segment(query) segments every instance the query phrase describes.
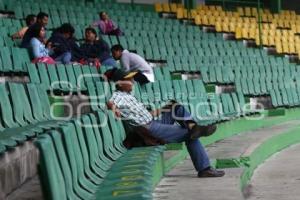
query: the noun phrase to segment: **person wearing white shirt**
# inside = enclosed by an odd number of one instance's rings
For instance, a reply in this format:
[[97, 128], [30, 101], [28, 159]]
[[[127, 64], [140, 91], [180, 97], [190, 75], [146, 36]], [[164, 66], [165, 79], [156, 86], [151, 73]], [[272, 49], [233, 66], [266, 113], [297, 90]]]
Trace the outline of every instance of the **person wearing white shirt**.
[[115, 60], [120, 60], [120, 62], [122, 69], [128, 72], [137, 71], [141, 72], [148, 80], [149, 82], [153, 82], [155, 81], [154, 74], [152, 67], [145, 61], [146, 60], [139, 55], [131, 52], [130, 52], [122, 47], [121, 45], [114, 45], [111, 49], [112, 55]]

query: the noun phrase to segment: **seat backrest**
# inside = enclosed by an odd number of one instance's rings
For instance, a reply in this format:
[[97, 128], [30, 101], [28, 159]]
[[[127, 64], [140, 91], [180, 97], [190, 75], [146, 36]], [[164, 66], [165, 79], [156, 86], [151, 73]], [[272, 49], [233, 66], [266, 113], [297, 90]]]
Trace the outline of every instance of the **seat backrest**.
[[45, 116], [43, 114], [43, 109], [42, 104], [37, 87], [40, 87], [34, 84], [30, 83], [31, 84], [27, 84], [27, 89], [29, 97], [31, 103], [32, 113], [35, 119], [38, 119], [36, 120], [41, 121], [45, 119]]
[[14, 120], [13, 115], [13, 111], [9, 97], [9, 93], [7, 89], [5, 84], [0, 84], [0, 103], [1, 117], [3, 121], [3, 127], [8, 128], [17, 127], [18, 125]]
[[44, 188], [45, 197], [50, 200], [51, 199], [56, 199], [65, 200], [67, 199], [66, 195], [65, 182], [64, 177], [58, 162], [57, 153], [55, 150], [51, 137], [47, 134], [42, 134], [44, 135], [39, 136], [35, 144], [36, 144], [39, 150], [40, 154], [40, 160], [39, 164], [41, 181]]
[[21, 124], [19, 125], [26, 125], [35, 121], [33, 118], [32, 113], [31, 104], [30, 106], [29, 98], [25, 91], [24, 85], [23, 84], [13, 83], [8, 83], [9, 88], [11, 95], [12, 103], [14, 110], [14, 116], [16, 120], [17, 121]]
[[11, 56], [11, 52], [9, 47], [2, 47], [0, 50], [0, 56], [2, 60], [3, 70], [4, 71], [6, 72], [13, 71], [13, 65]]
[[74, 193], [73, 186], [72, 175], [70, 167], [68, 160], [63, 143], [62, 136], [60, 133], [54, 130], [55, 131], [51, 131], [50, 135], [52, 139], [54, 147], [55, 147], [56, 155], [59, 163], [60, 169], [62, 173], [65, 185], [64, 185], [68, 199], [79, 199]]

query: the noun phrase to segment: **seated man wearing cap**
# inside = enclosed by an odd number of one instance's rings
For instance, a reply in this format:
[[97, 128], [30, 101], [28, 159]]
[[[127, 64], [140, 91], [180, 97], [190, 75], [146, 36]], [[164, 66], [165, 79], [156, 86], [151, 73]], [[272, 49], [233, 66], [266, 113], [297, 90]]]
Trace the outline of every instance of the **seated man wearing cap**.
[[[225, 175], [224, 171], [220, 171], [215, 169], [210, 166], [210, 162], [207, 154], [198, 137], [211, 135], [216, 130], [216, 126], [199, 126], [192, 117], [190, 113], [187, 112], [183, 106], [173, 101], [162, 109], [150, 112], [146, 109], [142, 103], [138, 102], [136, 98], [131, 93], [133, 86], [133, 78], [136, 72], [126, 72], [118, 68], [111, 77], [116, 83], [116, 89], [107, 105], [109, 109], [113, 110], [117, 117], [121, 117], [124, 123], [134, 129], [135, 127], [139, 130], [143, 130], [144, 133], [165, 143], [170, 143], [185, 142], [195, 168], [198, 173], [198, 177], [221, 177]], [[161, 115], [159, 120], [154, 120], [154, 117]]]

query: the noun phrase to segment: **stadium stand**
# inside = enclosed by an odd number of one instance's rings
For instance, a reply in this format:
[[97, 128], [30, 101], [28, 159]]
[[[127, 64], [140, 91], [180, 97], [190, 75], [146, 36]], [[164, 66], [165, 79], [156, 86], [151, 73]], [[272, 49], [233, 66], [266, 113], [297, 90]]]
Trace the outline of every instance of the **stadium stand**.
[[[226, 11], [220, 6], [200, 6], [189, 13], [181, 4], [157, 4], [150, 6], [123, 4], [112, 1], [85, 1], [65, 0], [61, 1], [39, 0], [0, 0], [0, 10], [9, 15], [0, 19], [0, 160], [5, 160], [4, 167], [0, 165], [1, 174], [7, 174], [0, 177], [0, 199], [4, 199], [36, 175], [38, 166], [44, 199], [153, 199], [152, 191], [169, 166], [164, 158], [165, 146], [135, 148], [127, 150], [122, 143], [126, 135], [122, 122], [116, 119], [111, 111], [106, 110], [106, 102], [116, 88], [114, 84], [106, 82], [102, 75], [105, 71], [105, 66], [101, 66], [98, 72], [95, 66], [31, 63], [27, 50], [19, 48], [20, 41], [11, 39], [10, 35], [20, 29], [25, 23], [24, 18], [29, 14], [43, 12], [49, 13], [49, 23], [47, 27], [47, 37], [51, 35], [53, 29], [64, 23], [71, 23], [75, 28], [75, 37], [79, 43], [83, 41], [85, 28], [98, 18], [99, 11], [105, 10], [124, 32], [124, 36], [117, 37], [105, 35], [100, 36], [111, 46], [120, 43], [124, 48], [134, 51], [156, 65], [154, 69], [156, 81], [142, 86], [135, 84], [134, 93], [138, 100], [153, 108], [157, 108], [173, 99], [183, 104], [197, 119], [203, 125], [239, 120], [248, 115], [257, 114], [256, 108], [248, 108], [249, 98], [268, 97], [271, 103], [270, 109], [282, 108], [286, 109], [300, 106], [300, 93], [299, 70], [295, 63], [290, 63], [287, 58], [270, 56], [260, 48], [247, 48], [239, 41], [225, 41], [220, 33], [233, 33], [236, 39], [254, 40], [260, 46], [258, 12], [256, 8], [240, 7], [235, 11]], [[292, 11], [283, 11], [279, 14], [273, 14], [268, 10], [262, 10], [262, 46], [275, 47], [278, 54], [300, 54], [298, 35], [300, 29], [297, 21], [299, 17]], [[87, 96], [91, 112], [65, 120], [54, 118], [52, 111], [51, 92], [61, 97], [71, 94]], [[23, 145], [29, 143], [34, 150], [27, 155], [25, 164], [16, 166], [14, 159], [7, 159], [15, 152], [21, 149]], [[208, 91], [208, 85], [219, 86], [234, 86], [234, 91], [222, 93]], [[201, 79], [187, 80], [173, 80], [176, 73], [181, 75], [190, 74], [198, 74]], [[178, 20], [162, 18], [155, 12], [175, 13]], [[207, 33], [197, 26], [214, 26], [217, 33]], [[181, 19], [192, 19], [196, 25], [182, 24]], [[32, 173], [24, 173], [24, 168], [32, 168]], [[227, 137], [224, 133], [219, 139]], [[31, 144], [33, 140], [38, 149]], [[98, 126], [103, 123], [107, 126]]]

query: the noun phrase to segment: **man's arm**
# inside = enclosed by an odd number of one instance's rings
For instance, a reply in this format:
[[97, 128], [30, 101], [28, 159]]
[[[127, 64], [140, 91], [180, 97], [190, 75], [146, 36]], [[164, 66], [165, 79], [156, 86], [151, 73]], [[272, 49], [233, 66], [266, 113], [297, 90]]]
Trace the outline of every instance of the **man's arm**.
[[121, 116], [121, 115], [120, 111], [112, 101], [108, 101], [107, 104], [108, 109], [112, 110], [116, 117], [120, 118]]
[[126, 71], [130, 71], [130, 66], [129, 57], [125, 55], [122, 55], [121, 60], [120, 58], [121, 67]]

